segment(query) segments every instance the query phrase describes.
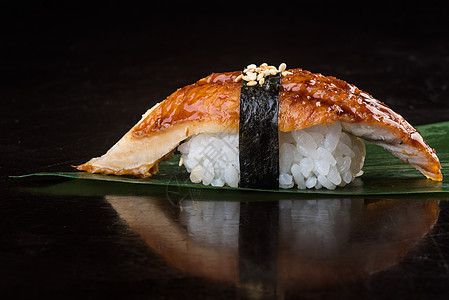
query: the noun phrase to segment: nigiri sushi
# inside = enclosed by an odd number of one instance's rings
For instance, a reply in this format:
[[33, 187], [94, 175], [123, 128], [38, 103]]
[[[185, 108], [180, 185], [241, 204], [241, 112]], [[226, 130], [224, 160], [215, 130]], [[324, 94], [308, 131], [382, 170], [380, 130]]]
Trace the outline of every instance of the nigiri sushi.
[[184, 164], [192, 182], [218, 186], [272, 187], [291, 188], [323, 188], [331, 189], [348, 184], [361, 174], [365, 155], [365, 146], [362, 139], [379, 145], [414, 167], [429, 179], [442, 181], [441, 167], [434, 149], [430, 148], [416, 129], [411, 126], [403, 117], [369, 94], [346, 82], [336, 78], [299, 69], [287, 69], [284, 63], [277, 68], [264, 63], [259, 66], [249, 64], [243, 71], [214, 73], [192, 84], [179, 89], [146, 112], [138, 123], [134, 126], [103, 156], [94, 158], [75, 168], [86, 172], [147, 177], [158, 172], [159, 163], [172, 157], [177, 149], [181, 154], [180, 165]]

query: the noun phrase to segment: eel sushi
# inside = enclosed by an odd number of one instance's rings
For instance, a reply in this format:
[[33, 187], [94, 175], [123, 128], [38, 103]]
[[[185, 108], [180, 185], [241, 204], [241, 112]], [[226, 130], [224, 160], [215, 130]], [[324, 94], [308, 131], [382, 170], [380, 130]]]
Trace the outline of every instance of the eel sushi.
[[146, 112], [138, 123], [134, 126], [105, 154], [75, 168], [79, 170], [95, 173], [149, 177], [157, 173], [160, 162], [170, 159], [177, 150], [181, 153], [179, 164], [183, 164], [190, 175], [190, 181], [204, 185], [261, 188], [323, 188], [331, 189], [348, 184], [363, 173], [362, 169], [365, 156], [365, 140], [381, 146], [418, 170], [429, 179], [442, 181], [441, 167], [434, 149], [430, 148], [416, 129], [409, 124], [403, 117], [369, 94], [346, 82], [336, 78], [299, 69], [287, 69], [283, 63], [278, 68], [264, 64], [258, 66], [251, 64], [241, 71], [212, 74], [192, 84], [179, 89]]

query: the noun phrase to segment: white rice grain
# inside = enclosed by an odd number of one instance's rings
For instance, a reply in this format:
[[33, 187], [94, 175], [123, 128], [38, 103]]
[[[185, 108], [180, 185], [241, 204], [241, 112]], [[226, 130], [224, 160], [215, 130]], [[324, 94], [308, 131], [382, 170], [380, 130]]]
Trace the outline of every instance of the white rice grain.
[[[279, 188], [291, 188], [295, 185], [300, 189], [313, 188], [317, 189], [324, 188], [331, 189], [348, 184], [363, 173], [362, 169], [365, 155], [365, 145], [362, 140], [343, 131], [338, 121], [331, 125], [317, 125], [307, 128], [290, 132], [279, 132], [279, 165], [280, 169]], [[183, 163], [190, 175], [190, 181], [197, 183], [201, 182], [206, 185], [238, 187], [240, 179], [240, 170], [238, 150], [238, 134], [219, 133], [215, 134], [202, 134], [191, 137], [177, 148], [183, 156]]]

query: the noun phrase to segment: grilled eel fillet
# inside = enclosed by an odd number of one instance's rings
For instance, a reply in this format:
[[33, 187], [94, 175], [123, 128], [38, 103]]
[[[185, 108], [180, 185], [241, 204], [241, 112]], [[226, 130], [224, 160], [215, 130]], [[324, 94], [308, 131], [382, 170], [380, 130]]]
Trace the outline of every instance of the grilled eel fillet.
[[[181, 88], [147, 111], [138, 123], [133, 127], [105, 154], [75, 168], [88, 172], [121, 175], [128, 174], [143, 177], [149, 177], [157, 172], [159, 163], [172, 157], [172, 153], [181, 142], [190, 136], [201, 133], [238, 132], [239, 124], [239, 102], [241, 83], [234, 81], [243, 72], [214, 73], [190, 85]], [[369, 94], [346, 82], [333, 77], [316, 74], [300, 69], [290, 69], [290, 74], [281, 76], [281, 86], [279, 98], [278, 127], [280, 131], [286, 132], [320, 124], [329, 126], [337, 120], [341, 122], [343, 130], [353, 135], [379, 145], [388, 150], [393, 154], [414, 167], [428, 178], [438, 181], [442, 181], [441, 167], [434, 149], [430, 148], [416, 129], [409, 124], [403, 117]]]

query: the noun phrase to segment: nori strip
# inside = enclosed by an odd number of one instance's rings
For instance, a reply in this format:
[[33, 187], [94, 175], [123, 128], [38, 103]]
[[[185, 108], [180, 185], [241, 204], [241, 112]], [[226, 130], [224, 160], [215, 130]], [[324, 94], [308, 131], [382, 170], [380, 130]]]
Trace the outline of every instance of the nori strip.
[[261, 188], [265, 189], [278, 188], [279, 184], [279, 148], [277, 120], [280, 85], [280, 74], [272, 76], [267, 76], [263, 85], [247, 86], [247, 81], [242, 81], [242, 86], [240, 98], [239, 142], [240, 182], [240, 187], [249, 188]]

